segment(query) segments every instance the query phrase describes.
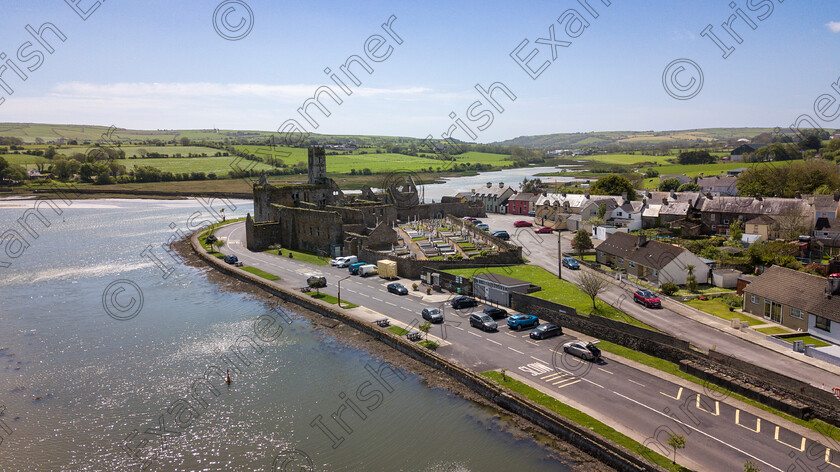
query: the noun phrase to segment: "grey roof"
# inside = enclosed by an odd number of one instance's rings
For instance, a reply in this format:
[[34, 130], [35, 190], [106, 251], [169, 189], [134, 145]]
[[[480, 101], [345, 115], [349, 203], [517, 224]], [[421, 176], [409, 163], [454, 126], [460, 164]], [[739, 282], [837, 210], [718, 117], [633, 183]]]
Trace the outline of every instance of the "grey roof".
[[789, 212], [793, 215], [801, 214], [806, 215], [810, 215], [810, 204], [805, 200], [801, 199], [779, 198], [765, 198], [722, 196], [710, 198], [706, 198], [702, 200], [701, 211], [706, 212], [716, 212], [725, 213], [777, 215]]
[[745, 222], [745, 224], [760, 225], [771, 225], [775, 224], [775, 220], [771, 217], [766, 215], [767, 214], [762, 214]]
[[687, 215], [692, 205], [687, 202], [674, 202], [667, 205], [662, 205], [659, 212], [660, 215], [676, 215], [683, 216]]
[[697, 184], [703, 187], [735, 187], [738, 178], [734, 176], [722, 175], [715, 175], [717, 176], [710, 177], [698, 178]]
[[834, 195], [811, 195], [802, 197], [806, 197], [813, 202], [816, 212], [836, 212], [838, 208], [838, 201], [834, 199]]
[[836, 233], [840, 233], [840, 219], [836, 218], [818, 218], [815, 224], [815, 230], [818, 231]]
[[525, 201], [532, 202], [530, 201], [536, 202], [541, 194], [537, 193], [531, 193], [521, 192], [509, 198], [509, 201]]
[[494, 197], [499, 198], [503, 197], [506, 192], [513, 192], [512, 188], [507, 186], [503, 187], [499, 187], [498, 185], [494, 185], [490, 187], [484, 187], [476, 189], [476, 195], [480, 197]]
[[835, 321], [840, 321], [840, 295], [833, 295], [830, 299], [826, 297], [827, 279], [822, 277], [778, 266], [772, 266], [754, 280], [745, 288], [743, 292], [752, 294]]
[[473, 279], [481, 279], [496, 283], [504, 286], [511, 287], [526, 285], [530, 285], [530, 282], [524, 281], [507, 276], [499, 274], [493, 273], [484, 273], [473, 276]]
[[643, 244], [639, 245], [640, 237], [621, 232], [615, 232], [608, 237], [605, 241], [598, 246], [598, 250], [639, 264], [648, 267], [659, 270], [666, 266], [687, 249], [681, 247], [656, 241], [647, 241]]

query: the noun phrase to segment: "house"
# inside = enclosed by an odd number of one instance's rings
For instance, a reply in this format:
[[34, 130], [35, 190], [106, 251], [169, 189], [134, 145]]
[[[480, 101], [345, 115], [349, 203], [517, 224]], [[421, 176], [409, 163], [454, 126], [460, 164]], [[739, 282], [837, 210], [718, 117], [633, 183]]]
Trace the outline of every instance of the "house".
[[503, 183], [499, 183], [498, 185], [494, 185], [489, 181], [484, 189], [476, 189], [475, 195], [475, 199], [483, 202], [487, 213], [508, 213], [506, 211], [509, 198], [515, 194], [514, 190]]
[[653, 228], [662, 226], [666, 226], [675, 221], [686, 218], [693, 210], [700, 198], [700, 192], [653, 192], [649, 191], [643, 194], [643, 202], [648, 203], [642, 212], [642, 228]]
[[737, 177], [722, 175], [716, 175], [718, 176], [699, 178], [697, 183], [701, 188], [703, 194], [710, 194], [714, 196], [733, 196], [737, 195]]
[[[700, 216], [704, 232], [708, 234], [728, 235], [730, 223], [737, 220], [743, 223], [762, 215], [771, 216], [778, 224], [779, 237], [789, 237], [791, 233], [811, 234], [813, 215], [812, 205], [806, 200], [801, 198], [778, 198], [717, 196], [708, 195], [699, 202]], [[750, 232], [748, 228], [744, 228], [746, 233]]]
[[775, 220], [771, 217], [767, 215], [760, 215], [745, 222], [742, 229], [744, 236], [749, 235], [756, 235], [756, 238], [748, 238], [750, 243], [758, 241], [766, 241], [773, 240], [778, 238], [778, 226]]
[[680, 185], [688, 183], [693, 182], [693, 179], [683, 174], [675, 174], [673, 175], [660, 175], [659, 180], [660, 185], [664, 181], [672, 178], [676, 178], [680, 181]]
[[618, 227], [626, 227], [630, 231], [635, 231], [642, 228], [642, 218], [643, 212], [646, 206], [646, 202], [640, 201], [634, 201], [624, 200], [621, 205], [615, 208], [612, 212], [607, 214], [606, 222]]
[[597, 226], [593, 228], [592, 235], [593, 239], [601, 240], [605, 240], [612, 234], [618, 232], [622, 232], [627, 233], [629, 232], [628, 228], [618, 228], [614, 226], [605, 225], [603, 226]]
[[747, 168], [739, 168], [735, 169], [732, 169], [727, 171], [726, 173], [728, 176], [732, 176], [736, 177], [740, 176], [740, 174], [749, 169]]
[[813, 204], [815, 213], [815, 220], [821, 218], [837, 218], [838, 212], [838, 207], [840, 207], [840, 192], [837, 192], [833, 195], [803, 195], [802, 198], [806, 199]]
[[43, 177], [43, 176], [38, 170], [32, 169], [28, 169], [28, 177], [31, 179], [38, 179]]
[[813, 235], [817, 243], [821, 243], [824, 247], [833, 248], [840, 248], [840, 219], [836, 218], [831, 218], [823, 217], [817, 219], [814, 230]]
[[694, 266], [693, 273], [699, 284], [708, 281], [710, 267], [694, 254], [682, 247], [655, 241], [648, 241], [644, 235], [632, 235], [620, 232], [615, 232], [596, 248], [596, 259], [599, 263], [626, 270], [628, 274], [643, 278], [655, 284], [672, 283], [679, 285], [684, 285], [688, 277], [688, 265]]
[[567, 221], [572, 215], [580, 215], [579, 221], [583, 222], [597, 215], [603, 203], [607, 212], [605, 218], [617, 205], [618, 197], [584, 194], [562, 194], [544, 194], [539, 197], [535, 205], [535, 223], [557, 229], [569, 229], [576, 232], [577, 228], [569, 228]]
[[539, 193], [528, 193], [522, 192], [515, 195], [508, 200], [508, 214], [527, 215], [535, 212], [536, 203], [540, 195]]
[[840, 286], [840, 279], [834, 278], [828, 279], [803, 272], [772, 265], [743, 289], [744, 297], [743, 310], [795, 330], [806, 331], [811, 335], [833, 343], [840, 343]]
[[751, 154], [755, 152], [760, 148], [766, 146], [765, 144], [751, 144], [745, 143], [737, 147], [730, 152], [729, 160], [733, 162], [738, 162], [743, 161], [744, 154]]
[[492, 273], [484, 273], [473, 276], [472, 280], [473, 286], [473, 295], [487, 301], [508, 307], [510, 307], [510, 297], [511, 293], [528, 293], [532, 286], [530, 282], [524, 281], [500, 274]]
[[840, 139], [840, 132], [833, 133], [830, 137], [831, 140], [838, 139]]

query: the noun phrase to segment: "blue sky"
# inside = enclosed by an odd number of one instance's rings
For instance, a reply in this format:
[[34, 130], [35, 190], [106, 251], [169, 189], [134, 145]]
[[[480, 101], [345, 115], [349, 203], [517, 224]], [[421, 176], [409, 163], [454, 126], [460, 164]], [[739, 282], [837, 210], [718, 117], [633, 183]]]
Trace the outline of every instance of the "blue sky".
[[[330, 85], [344, 102], [339, 106], [325, 97], [329, 118], [314, 112], [319, 133], [438, 136], [452, 125], [451, 112], [464, 120], [469, 106], [481, 98], [474, 86], [502, 82], [517, 96], [516, 101], [499, 100], [505, 112], [493, 111], [493, 122], [482, 131], [470, 124], [480, 143], [524, 135], [611, 130], [665, 130], [709, 127], [788, 126], [802, 113], [814, 114], [814, 101], [823, 94], [840, 95], [831, 85], [840, 79], [840, 7], [833, 1], [735, 0], [736, 6], [755, 23], [755, 31], [739, 18], [732, 26], [743, 41], [740, 45], [720, 27], [735, 12], [726, 1], [612, 1], [608, 8], [599, 0], [587, 1], [597, 18], [588, 13], [583, 0], [515, 2], [504, 1], [428, 2], [315, 2], [246, 0], [254, 20], [241, 30], [218, 23], [230, 35], [251, 32], [237, 42], [223, 39], [214, 28], [214, 12], [224, 1], [156, 1], [132, 2], [109, 0], [92, 10], [98, 0], [31, 0], [0, 2], [0, 48], [28, 78], [24, 81], [9, 67], [0, 76], [14, 94], [1, 89], [0, 122], [38, 122], [109, 125], [146, 129], [199, 129], [210, 128], [274, 130], [291, 117], [306, 125], [297, 110], [321, 85]], [[374, 74], [359, 73], [362, 84], [348, 97], [322, 72], [327, 66], [335, 72], [352, 54], [364, 56], [365, 40], [378, 33], [394, 51], [381, 63], [370, 62]], [[681, 57], [693, 60], [703, 71], [703, 88], [690, 100], [675, 100], [664, 89], [662, 79], [666, 65]], [[555, 25], [555, 40], [570, 40], [540, 76], [533, 80], [509, 55], [524, 40], [529, 40], [520, 57], [537, 47], [533, 68], [551, 58], [551, 47], [534, 43], [539, 38], [549, 38], [549, 26]], [[49, 32], [44, 35], [55, 50], [34, 71], [23, 69], [38, 63], [31, 55], [26, 63], [15, 58], [21, 44], [34, 42], [24, 53], [41, 48], [24, 27], [40, 28], [51, 21], [67, 38], [63, 43]], [[557, 17], [574, 8], [590, 24], [575, 38], [568, 37]], [[711, 23], [716, 34], [735, 48], [728, 59], [702, 31]], [[235, 7], [226, 18], [234, 26], [248, 12], [230, 0], [220, 11]], [[379, 26], [394, 15], [393, 30], [403, 42], [399, 44]], [[67, 4], [75, 2], [78, 9], [91, 12], [86, 21]], [[826, 129], [840, 128], [836, 121], [820, 121]], [[688, 84], [688, 71], [676, 79]]]

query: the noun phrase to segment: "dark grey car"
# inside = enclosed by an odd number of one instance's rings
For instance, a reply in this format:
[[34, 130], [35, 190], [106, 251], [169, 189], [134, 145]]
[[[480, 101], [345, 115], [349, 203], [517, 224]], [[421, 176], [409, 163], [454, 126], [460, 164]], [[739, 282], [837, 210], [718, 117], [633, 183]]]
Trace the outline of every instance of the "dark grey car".
[[482, 313], [478, 312], [476, 313], [472, 313], [469, 318], [469, 322], [471, 327], [477, 327], [485, 331], [493, 331], [497, 330], [497, 323], [489, 316]]

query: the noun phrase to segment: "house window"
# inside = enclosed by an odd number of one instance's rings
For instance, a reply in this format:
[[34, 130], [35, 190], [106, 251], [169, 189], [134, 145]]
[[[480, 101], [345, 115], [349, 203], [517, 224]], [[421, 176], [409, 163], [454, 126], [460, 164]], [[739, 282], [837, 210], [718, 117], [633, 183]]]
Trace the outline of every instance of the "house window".
[[790, 313], [791, 317], [802, 320], [803, 318], [803, 314], [801, 310], [792, 307]]
[[624, 261], [623, 258], [619, 257], [618, 260], [618, 264], [622, 265], [623, 263], [624, 265]]
[[817, 328], [830, 333], [831, 321], [825, 318], [817, 316], [815, 316], [815, 328]]
[[634, 262], [630, 261], [629, 263], [628, 261], [628, 265], [630, 268], [634, 268], [636, 267]]
[[751, 303], [754, 304], [758, 304], [758, 297], [755, 295], [751, 295]]
[[723, 222], [726, 225], [730, 224], [730, 221], [728, 219], [724, 219]]
[[658, 278], [658, 270], [655, 270], [655, 269], [651, 271], [651, 274], [653, 278]]
[[598, 251], [598, 258], [602, 258], [604, 257], [604, 253], [602, 251]]
[[716, 216], [715, 214], [711, 214], [710, 217], [710, 221], [715, 222], [716, 220]]

